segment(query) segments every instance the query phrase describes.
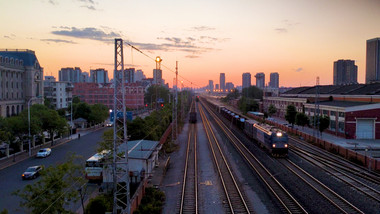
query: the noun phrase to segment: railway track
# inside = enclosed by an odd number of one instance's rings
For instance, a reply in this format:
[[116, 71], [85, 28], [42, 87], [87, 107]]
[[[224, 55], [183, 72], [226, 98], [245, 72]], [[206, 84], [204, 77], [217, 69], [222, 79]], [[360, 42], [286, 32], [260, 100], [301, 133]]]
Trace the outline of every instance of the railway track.
[[334, 154], [329, 153], [317, 147], [295, 138], [291, 136], [292, 143], [290, 146], [291, 149], [297, 151], [302, 151], [309, 156], [316, 157], [314, 158], [319, 158], [321, 162], [327, 163], [348, 173], [355, 176], [355, 177], [359, 177], [367, 181], [375, 184], [380, 186], [380, 174], [373, 172], [369, 171], [364, 167], [353, 163], [346, 160], [341, 157]]
[[229, 164], [225, 157], [217, 139], [214, 133], [209, 121], [204, 113], [203, 108], [199, 108], [200, 116], [201, 116], [206, 133], [209, 143], [210, 148], [212, 152], [212, 156], [218, 173], [220, 178], [223, 189], [225, 194], [226, 200], [225, 206], [226, 206], [227, 213], [253, 213], [249, 208], [247, 201], [243, 195], [232, 171], [230, 168]]
[[[345, 183], [360, 193], [377, 202], [380, 203], [380, 180], [372, 177], [365, 174], [359, 174], [352, 169], [352, 167], [343, 167], [340, 165], [340, 161], [336, 161], [335, 159], [329, 160], [318, 155], [312, 154], [308, 152], [297, 147], [292, 147], [292, 151], [297, 155], [309, 162], [315, 166], [335, 177], [337, 179]], [[355, 166], [354, 169], [358, 169]], [[359, 179], [358, 177], [363, 178]]]
[[192, 124], [188, 136], [188, 140], [187, 144], [185, 164], [184, 171], [182, 186], [180, 205], [179, 212], [181, 214], [188, 214], [186, 213], [197, 214], [198, 212], [198, 185], [197, 162], [197, 143], [196, 128], [196, 124]]
[[208, 108], [207, 105], [203, 105], [208, 112], [215, 118], [215, 121], [226, 135], [237, 150], [242, 156], [250, 166], [258, 175], [269, 190], [272, 193], [279, 203], [280, 208], [283, 213], [308, 213], [298, 202], [281, 184], [269, 170], [257, 159], [231, 131], [228, 126], [223, 123], [215, 114], [215, 113]]
[[299, 178], [306, 184], [309, 186], [317, 192], [323, 197], [327, 200], [341, 212], [344, 213], [364, 213], [359, 209], [335, 192], [318, 180], [291, 161], [288, 159], [281, 159], [280, 162], [282, 164], [290, 171]]

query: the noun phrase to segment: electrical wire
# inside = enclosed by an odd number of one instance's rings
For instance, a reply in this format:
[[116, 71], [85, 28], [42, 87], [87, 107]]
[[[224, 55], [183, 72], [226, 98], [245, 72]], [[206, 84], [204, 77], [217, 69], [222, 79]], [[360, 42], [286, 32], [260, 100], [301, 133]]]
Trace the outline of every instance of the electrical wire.
[[[124, 42], [133, 49], [137, 51], [150, 59], [156, 62], [156, 59], [150, 56], [139, 49], [131, 44], [127, 42]], [[200, 87], [202, 87], [198, 85], [193, 83], [191, 83], [193, 82], [189, 80], [183, 76], [179, 74], [177, 75], [183, 79], [183, 80], [187, 81], [191, 84]], [[166, 68], [168, 70], [174, 73], [175, 74], [176, 72], [167, 66], [163, 64], [161, 64], [161, 66]]]

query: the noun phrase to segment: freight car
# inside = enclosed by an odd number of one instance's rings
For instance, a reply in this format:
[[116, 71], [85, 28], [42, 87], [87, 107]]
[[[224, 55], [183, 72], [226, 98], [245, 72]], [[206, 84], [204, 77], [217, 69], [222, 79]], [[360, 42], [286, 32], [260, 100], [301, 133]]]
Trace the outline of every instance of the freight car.
[[223, 106], [218, 106], [216, 103], [208, 103], [221, 114], [221, 115], [234, 124], [240, 129], [250, 138], [255, 140], [259, 145], [267, 150], [272, 156], [277, 157], [286, 157], [288, 154], [288, 137], [287, 133], [275, 127], [266, 124], [260, 123], [252, 119], [248, 119], [228, 109]]
[[196, 112], [190, 112], [189, 121], [191, 123], [196, 123], [197, 121], [197, 116]]

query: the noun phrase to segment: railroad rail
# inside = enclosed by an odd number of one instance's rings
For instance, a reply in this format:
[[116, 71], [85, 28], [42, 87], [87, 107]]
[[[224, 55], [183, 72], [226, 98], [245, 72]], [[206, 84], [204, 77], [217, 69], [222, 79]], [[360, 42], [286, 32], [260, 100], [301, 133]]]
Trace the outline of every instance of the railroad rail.
[[226, 158], [223, 153], [223, 152], [215, 135], [209, 121], [206, 116], [204, 112], [203, 108], [199, 108], [199, 110], [203, 123], [209, 143], [210, 148], [212, 152], [212, 156], [217, 170], [220, 178], [223, 189], [225, 193], [226, 199], [226, 208], [228, 213], [251, 213], [247, 201], [244, 197], [242, 192], [238, 184]]
[[197, 158], [197, 143], [196, 128], [196, 124], [192, 124], [189, 132], [186, 153], [186, 157], [185, 162], [183, 179], [180, 204], [179, 213], [182, 214], [188, 214], [186, 213], [197, 214], [198, 212], [198, 189]]
[[[350, 168], [344, 168], [338, 164], [341, 163], [333, 160], [327, 160], [324, 158], [301, 149], [297, 147], [292, 147], [292, 151], [297, 155], [324, 171], [330, 174], [339, 180], [345, 183], [357, 191], [378, 202], [380, 202], [380, 191], [379, 180], [375, 180], [371, 177], [368, 178], [362, 174], [359, 174], [355, 172], [350, 172]], [[367, 178], [366, 183], [356, 177], [360, 175], [360, 178], [366, 179]], [[372, 183], [372, 185], [366, 184], [368, 183]]]
[[237, 150], [246, 161], [249, 165], [257, 174], [269, 190], [275, 197], [279, 203], [282, 212], [287, 213], [308, 213], [300, 204], [285, 188], [265, 166], [252, 154], [238, 138], [234, 135], [229, 127], [221, 121], [217, 115], [205, 105], [203, 105], [208, 112], [215, 118], [215, 121], [226, 135]]
[[286, 168], [298, 177], [327, 200], [334, 206], [343, 213], [364, 213], [359, 209], [342, 197], [334, 191], [318, 180], [304, 170], [288, 159], [281, 159], [283, 160], [279, 160]]

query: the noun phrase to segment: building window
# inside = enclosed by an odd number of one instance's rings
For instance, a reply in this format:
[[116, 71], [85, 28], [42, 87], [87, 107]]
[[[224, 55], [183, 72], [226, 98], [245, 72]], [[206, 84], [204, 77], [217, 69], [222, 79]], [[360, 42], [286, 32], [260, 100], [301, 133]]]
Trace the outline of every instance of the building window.
[[337, 130], [336, 129], [336, 124], [335, 120], [330, 120], [330, 129], [333, 131]]
[[345, 117], [345, 113], [343, 112], [339, 112], [339, 117], [343, 117], [344, 118]]
[[0, 56], [0, 63], [3, 63], [3, 58], [4, 57]]
[[23, 64], [23, 60], [20, 60], [20, 66], [24, 65]]
[[339, 122], [338, 127], [339, 132], [344, 133], [344, 122]]
[[336, 116], [336, 112], [334, 111], [330, 111], [330, 116]]
[[5, 63], [9, 63], [9, 58], [7, 57], [5, 57]]
[[323, 115], [328, 115], [328, 111], [326, 110], [321, 111], [323, 112]]

